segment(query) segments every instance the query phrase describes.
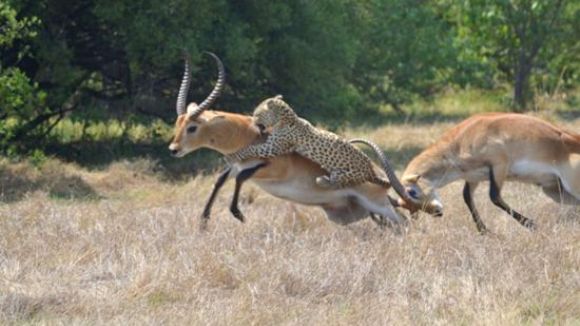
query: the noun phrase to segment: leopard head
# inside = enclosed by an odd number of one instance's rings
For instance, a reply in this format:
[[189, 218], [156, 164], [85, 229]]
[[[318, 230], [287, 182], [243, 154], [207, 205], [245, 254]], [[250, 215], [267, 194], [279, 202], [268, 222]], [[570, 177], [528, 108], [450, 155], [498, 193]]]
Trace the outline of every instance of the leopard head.
[[291, 107], [285, 102], [283, 100], [281, 94], [263, 101], [256, 107], [253, 114], [254, 120], [254, 124], [262, 131], [280, 124], [292, 124], [298, 117]]

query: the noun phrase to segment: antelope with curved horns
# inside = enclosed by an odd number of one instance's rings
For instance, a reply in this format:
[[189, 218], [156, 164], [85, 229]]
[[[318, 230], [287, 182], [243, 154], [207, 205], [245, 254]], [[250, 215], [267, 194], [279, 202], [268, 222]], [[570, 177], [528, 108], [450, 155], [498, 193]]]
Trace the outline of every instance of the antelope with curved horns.
[[580, 135], [567, 131], [538, 118], [521, 114], [509, 113], [492, 113], [476, 115], [465, 120], [446, 132], [440, 139], [417, 156], [409, 163], [401, 179], [410, 200], [400, 200], [400, 205], [412, 210], [423, 210], [430, 213], [441, 212], [443, 207], [436, 192], [437, 189], [453, 181], [461, 179], [465, 180], [463, 198], [479, 231], [483, 233], [487, 230], [480, 217], [473, 202], [472, 193], [481, 181], [490, 180], [489, 196], [492, 202], [510, 215], [521, 224], [529, 228], [534, 228], [533, 221], [509, 207], [501, 197], [501, 190], [505, 181], [517, 181], [536, 184], [542, 188], [543, 192], [555, 201], [572, 205], [580, 205]]
[[[243, 182], [250, 178], [261, 188], [274, 196], [307, 205], [316, 205], [322, 207], [331, 221], [341, 224], [348, 224], [376, 214], [398, 223], [403, 221], [395, 210], [385, 188], [377, 185], [367, 183], [353, 187], [338, 189], [324, 189], [318, 186], [315, 181], [316, 177], [325, 175], [326, 171], [313, 162], [295, 154], [289, 154], [267, 159], [260, 159], [237, 162], [223, 171], [216, 182], [210, 198], [202, 216], [206, 221], [209, 217], [209, 210], [218, 191], [228, 178], [235, 177], [236, 181], [234, 196], [230, 209], [234, 216], [243, 221], [243, 216], [237, 207], [237, 197]], [[230, 154], [255, 142], [263, 141], [264, 137], [258, 128], [253, 125], [251, 116], [218, 111], [208, 110], [222, 90], [225, 77], [225, 69], [217, 56], [210, 54], [217, 61], [219, 72], [218, 82], [208, 97], [199, 106], [192, 102], [185, 111], [186, 97], [191, 78], [191, 71], [189, 59], [185, 59], [185, 70], [179, 93], [176, 107], [178, 116], [175, 125], [175, 134], [169, 148], [173, 156], [180, 157], [201, 148], [209, 148], [224, 154]], [[399, 187], [399, 191], [405, 195], [403, 187], [397, 178], [395, 182]], [[391, 171], [387, 177], [391, 178], [395, 174]]]

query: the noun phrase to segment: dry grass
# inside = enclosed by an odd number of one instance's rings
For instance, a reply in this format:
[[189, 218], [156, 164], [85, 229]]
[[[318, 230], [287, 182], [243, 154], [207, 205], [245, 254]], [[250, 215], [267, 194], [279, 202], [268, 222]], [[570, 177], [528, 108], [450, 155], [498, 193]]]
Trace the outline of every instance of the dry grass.
[[[580, 210], [565, 208], [551, 202], [534, 187], [512, 183], [505, 190], [505, 201], [537, 221], [539, 231], [529, 232], [489, 203], [482, 188], [476, 198], [482, 217], [494, 234], [479, 236], [460, 197], [460, 184], [452, 184], [441, 192], [447, 207], [446, 216], [440, 220], [424, 216], [412, 223], [407, 234], [399, 236], [388, 230], [381, 230], [369, 220], [344, 227], [328, 222], [319, 208], [295, 207], [269, 196], [252, 185], [244, 188], [241, 207], [249, 220], [244, 225], [228, 215], [227, 206], [232, 188], [230, 184], [218, 199], [208, 232], [197, 230], [198, 217], [215, 176], [193, 178], [188, 183], [171, 183], [160, 180], [149, 161], [116, 163], [103, 171], [87, 171], [71, 165], [51, 161], [39, 170], [24, 164], [0, 163], [3, 196], [0, 208], [0, 324], [260, 324], [403, 324], [450, 324], [502, 325], [509, 324], [580, 324]], [[432, 126], [389, 126], [373, 131], [351, 130], [348, 135], [365, 135], [392, 152], [426, 146], [447, 124]], [[55, 196], [52, 191], [64, 179], [65, 189], [86, 189], [88, 196]], [[569, 128], [578, 130], [579, 122], [570, 122]]]

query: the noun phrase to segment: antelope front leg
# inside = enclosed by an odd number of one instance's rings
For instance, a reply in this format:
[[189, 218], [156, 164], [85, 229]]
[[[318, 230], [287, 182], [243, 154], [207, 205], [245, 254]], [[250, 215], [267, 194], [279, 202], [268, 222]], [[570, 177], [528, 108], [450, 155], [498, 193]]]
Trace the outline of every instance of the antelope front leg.
[[230, 172], [231, 172], [231, 167], [228, 167], [220, 174], [214, 185], [208, 201], [207, 201], [202, 214], [201, 229], [205, 229], [207, 226], [207, 222], [210, 218], [211, 210], [218, 192], [223, 186], [227, 180]]
[[228, 167], [221, 173], [215, 183], [214, 183], [212, 191], [203, 211], [202, 216], [205, 220], [210, 218], [211, 210], [217, 194], [219, 191], [223, 186], [227, 180], [228, 176], [231, 171], [231, 167]]
[[[535, 229], [535, 225], [533, 221], [514, 210], [507, 205], [501, 196], [501, 188], [505, 179], [506, 171], [500, 167], [495, 167], [490, 166], [489, 169], [490, 191], [489, 195], [492, 202], [497, 206], [509, 214], [515, 219], [522, 225], [529, 229]], [[494, 169], [498, 171], [497, 175]]]
[[463, 193], [463, 197], [466, 204], [470, 212], [478, 230], [482, 234], [486, 233], [487, 229], [485, 225], [481, 219], [479, 214], [473, 202], [473, 193], [478, 186], [478, 182], [466, 182], [464, 186]]

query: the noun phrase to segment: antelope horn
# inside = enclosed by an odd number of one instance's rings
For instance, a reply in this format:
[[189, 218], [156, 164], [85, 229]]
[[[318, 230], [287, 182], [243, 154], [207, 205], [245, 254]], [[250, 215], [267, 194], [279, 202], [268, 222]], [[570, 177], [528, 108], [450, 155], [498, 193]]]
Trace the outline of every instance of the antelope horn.
[[225, 69], [223, 64], [217, 55], [211, 52], [206, 51], [206, 53], [214, 58], [218, 65], [218, 79], [213, 89], [206, 99], [194, 110], [190, 113], [190, 118], [194, 119], [200, 115], [203, 111], [210, 107], [213, 103], [220, 95], [223, 89], [225, 81]]
[[178, 116], [184, 114], [186, 110], [187, 93], [188, 93], [191, 80], [191, 65], [189, 53], [185, 52], [184, 55], [184, 72], [177, 99], [176, 108], [177, 114]]
[[408, 203], [415, 203], [410, 197], [405, 190], [405, 188], [396, 175], [392, 166], [383, 151], [374, 143], [370, 141], [363, 139], [353, 139], [348, 142], [353, 143], [361, 143], [366, 145], [372, 148], [375, 153], [379, 158], [382, 164], [383, 169], [387, 175], [388, 178], [391, 185], [400, 197]]

